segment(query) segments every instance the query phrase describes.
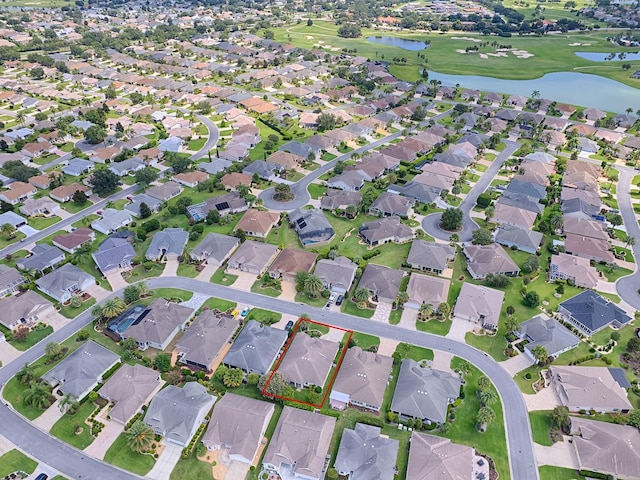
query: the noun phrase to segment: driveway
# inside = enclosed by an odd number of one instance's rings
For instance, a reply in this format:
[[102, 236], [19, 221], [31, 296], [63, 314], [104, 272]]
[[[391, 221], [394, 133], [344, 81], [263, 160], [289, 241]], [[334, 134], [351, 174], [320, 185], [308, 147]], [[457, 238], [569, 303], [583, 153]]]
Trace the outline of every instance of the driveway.
[[114, 271], [107, 274], [106, 278], [110, 285], [113, 291], [116, 291], [127, 287], [128, 285], [124, 279], [119, 271]]
[[104, 457], [106, 452], [116, 439], [124, 430], [124, 426], [112, 420], [107, 422], [103, 429], [91, 445], [84, 449], [84, 452], [98, 459], [102, 460]]
[[[98, 303], [111, 294], [111, 292], [97, 284], [89, 287], [85, 289], [85, 292], [95, 298]], [[123, 286], [127, 286], [126, 281]]]
[[40, 231], [28, 225], [23, 225], [19, 227], [17, 229], [28, 237], [36, 234]]
[[372, 320], [380, 322], [388, 323], [389, 318], [392, 308], [392, 304], [380, 301], [377, 305], [374, 313], [372, 317]]
[[466, 333], [473, 330], [475, 326], [475, 323], [459, 318], [454, 316], [452, 320], [452, 324], [450, 329], [446, 337], [460, 342], [466, 342], [465, 339]]
[[414, 309], [408, 308], [404, 308], [401, 317], [400, 321], [398, 325], [403, 328], [416, 331], [416, 324], [419, 311]]
[[433, 350], [434, 354], [434, 358], [431, 366], [435, 369], [447, 372], [453, 373], [453, 370], [451, 368], [451, 361], [453, 357], [453, 354], [439, 350]]
[[[59, 404], [59, 400], [56, 400], [52, 405], [37, 418], [32, 421], [32, 423], [41, 429], [48, 432], [53, 426], [64, 414], [64, 413], [60, 411]], [[90, 428], [87, 425], [86, 428]]]
[[178, 445], [166, 442], [163, 450], [151, 471], [147, 474], [146, 478], [157, 480], [169, 480], [172, 472], [180, 458], [182, 450], [182, 447]]
[[229, 274], [235, 275], [238, 277], [234, 283], [233, 286], [234, 289], [250, 292], [251, 291], [251, 287], [257, 280], [257, 275], [252, 273], [245, 272], [236, 270], [228, 270]]
[[204, 268], [195, 278], [200, 281], [209, 282], [211, 278], [215, 273], [219, 267], [216, 264], [212, 263], [207, 263]]
[[547, 387], [535, 394], [522, 394], [528, 411], [545, 410], [552, 410], [557, 406], [561, 405], [558, 397], [555, 391], [552, 387]]
[[282, 292], [278, 298], [291, 302], [295, 302], [296, 291], [296, 287], [294, 283], [287, 281], [281, 281]]
[[2, 363], [2, 365], [6, 365], [18, 357], [23, 353], [16, 349], [9, 343], [5, 340], [0, 341], [0, 360]]
[[562, 467], [577, 470], [579, 466], [576, 454], [572, 444], [567, 441], [568, 437], [565, 437], [565, 441], [555, 443], [550, 447], [544, 446], [534, 443], [534, 452], [539, 466], [540, 465], [548, 465]]
[[250, 465], [238, 462], [239, 461], [232, 461], [228, 467], [224, 480], [243, 480], [246, 478], [249, 471]]
[[53, 327], [54, 331], [55, 331], [61, 328], [69, 322], [69, 319], [68, 319], [57, 312], [54, 312], [44, 317], [43, 322]]
[[524, 353], [521, 353], [516, 356], [509, 359], [498, 363], [513, 377], [519, 372], [534, 364], [534, 360]]
[[168, 258], [162, 273], [160, 276], [163, 277], [173, 277], [177, 276], [177, 271], [179, 264], [177, 258]]

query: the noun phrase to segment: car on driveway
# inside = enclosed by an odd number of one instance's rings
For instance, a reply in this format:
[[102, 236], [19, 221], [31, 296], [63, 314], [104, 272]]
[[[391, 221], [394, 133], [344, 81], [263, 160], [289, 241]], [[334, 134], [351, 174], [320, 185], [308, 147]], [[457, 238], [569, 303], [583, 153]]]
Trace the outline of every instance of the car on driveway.
[[341, 305], [344, 299], [344, 297], [343, 295], [339, 295], [336, 300], [336, 305], [339, 306]]
[[244, 318], [245, 317], [247, 316], [251, 309], [250, 307], [247, 307], [242, 310], [240, 315]]
[[294, 323], [291, 319], [290, 321], [288, 321], [285, 327], [286, 332], [287, 331], [290, 331], [293, 327]]
[[325, 306], [324, 307], [325, 310], [329, 310], [332, 304], [332, 302], [327, 302]]
[[336, 298], [336, 293], [331, 293], [331, 294], [329, 298], [329, 302], [332, 303], [333, 303], [333, 302]]

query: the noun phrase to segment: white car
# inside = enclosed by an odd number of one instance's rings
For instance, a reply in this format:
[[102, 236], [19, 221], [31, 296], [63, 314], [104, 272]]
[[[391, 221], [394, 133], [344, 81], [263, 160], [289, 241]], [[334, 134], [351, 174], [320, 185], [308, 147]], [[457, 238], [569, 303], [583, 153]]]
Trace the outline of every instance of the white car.
[[333, 303], [336, 298], [337, 294], [335, 293], [331, 293], [330, 297], [329, 298], [329, 302], [332, 303]]

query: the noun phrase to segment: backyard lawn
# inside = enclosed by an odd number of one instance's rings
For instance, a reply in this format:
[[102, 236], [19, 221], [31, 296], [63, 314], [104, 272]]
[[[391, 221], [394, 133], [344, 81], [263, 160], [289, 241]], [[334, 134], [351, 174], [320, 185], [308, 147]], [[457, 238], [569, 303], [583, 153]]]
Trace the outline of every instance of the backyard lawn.
[[105, 453], [104, 461], [141, 476], [146, 475], [151, 469], [156, 462], [152, 455], [140, 454], [132, 451], [127, 444], [126, 435], [123, 433], [118, 436], [114, 442]]
[[23, 471], [29, 474], [33, 473], [37, 467], [38, 463], [17, 450], [13, 449], [0, 456], [0, 477], [3, 477], [17, 471]]
[[[89, 446], [94, 441], [94, 437], [90, 434], [91, 427], [84, 422], [97, 407], [92, 402], [88, 400], [81, 404], [75, 415], [65, 415], [54, 424], [50, 431], [52, 435], [81, 450]], [[76, 434], [76, 427], [82, 428], [81, 434]], [[51, 408], [58, 408], [56, 406]]]

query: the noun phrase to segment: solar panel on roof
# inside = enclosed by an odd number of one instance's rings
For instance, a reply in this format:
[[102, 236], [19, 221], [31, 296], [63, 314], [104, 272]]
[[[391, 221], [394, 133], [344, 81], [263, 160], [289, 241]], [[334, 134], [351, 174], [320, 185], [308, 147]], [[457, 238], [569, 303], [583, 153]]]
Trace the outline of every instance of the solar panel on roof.
[[229, 203], [225, 201], [225, 202], [220, 203], [215, 205], [215, 207], [218, 211], [223, 210], [229, 209]]

